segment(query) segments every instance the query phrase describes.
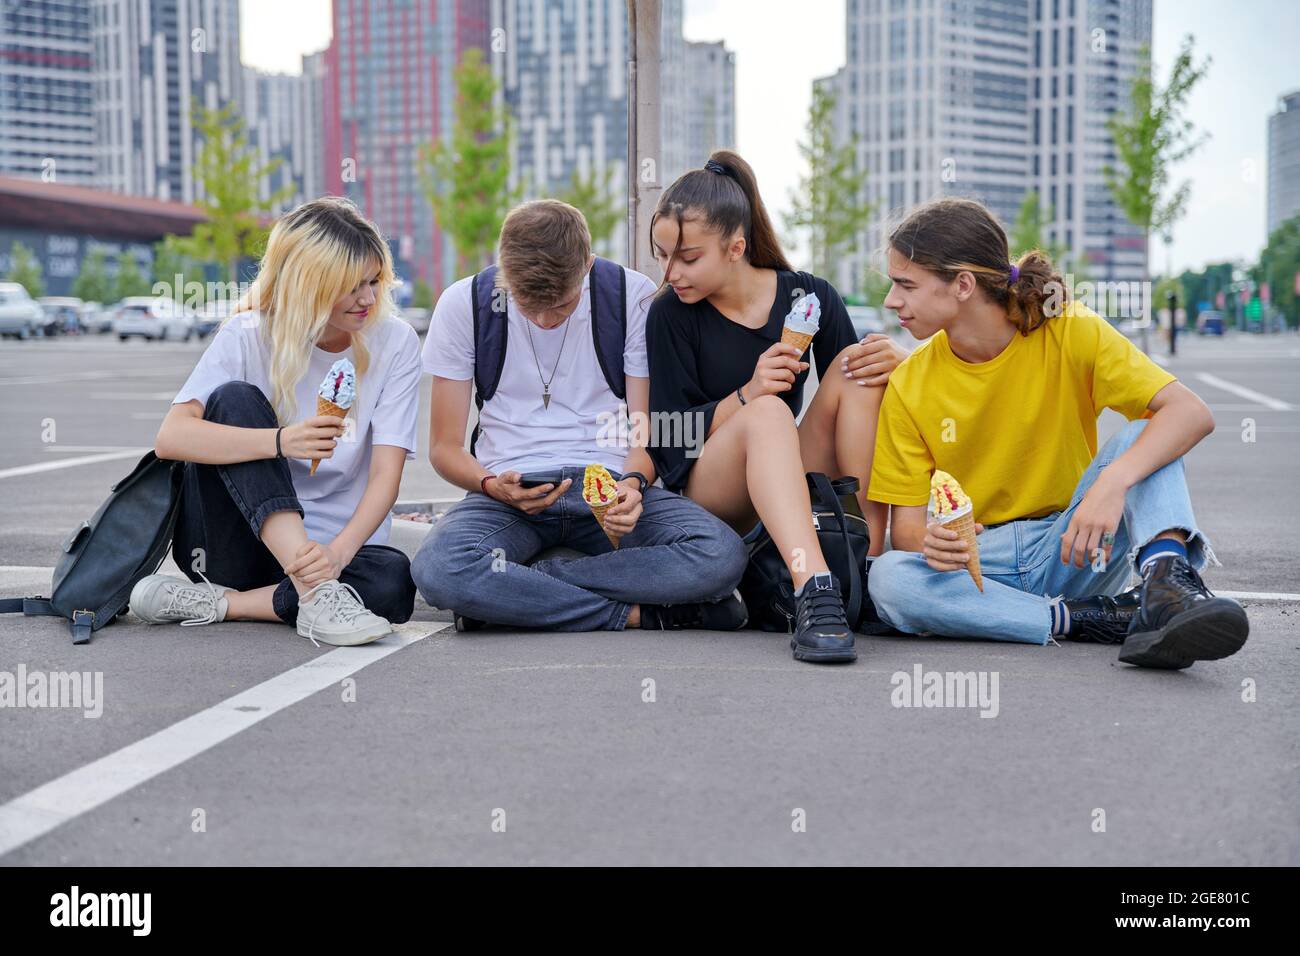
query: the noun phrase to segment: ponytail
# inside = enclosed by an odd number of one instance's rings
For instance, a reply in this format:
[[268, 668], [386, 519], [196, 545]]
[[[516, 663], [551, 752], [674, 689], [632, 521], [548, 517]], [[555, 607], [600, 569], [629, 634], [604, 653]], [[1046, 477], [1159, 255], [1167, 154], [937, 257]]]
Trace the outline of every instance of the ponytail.
[[906, 258], [949, 282], [961, 271], [969, 271], [987, 297], [1007, 311], [1008, 319], [1026, 336], [1063, 310], [1067, 291], [1062, 277], [1043, 250], [1026, 251], [1015, 263], [1010, 263], [1006, 232], [982, 204], [968, 199], [946, 198], [924, 204], [912, 212], [890, 235], [889, 245]]
[[[703, 168], [688, 171], [672, 183], [662, 194], [651, 219], [651, 231], [660, 216], [672, 216], [679, 225], [678, 241], [671, 253], [664, 271], [665, 278], [681, 245], [681, 226], [686, 219], [699, 216], [711, 230], [729, 236], [741, 228], [745, 239], [745, 257], [754, 267], [793, 271], [781, 247], [770, 218], [758, 190], [756, 177], [751, 166], [733, 150], [715, 150]], [[666, 288], [666, 278], [659, 290]]]

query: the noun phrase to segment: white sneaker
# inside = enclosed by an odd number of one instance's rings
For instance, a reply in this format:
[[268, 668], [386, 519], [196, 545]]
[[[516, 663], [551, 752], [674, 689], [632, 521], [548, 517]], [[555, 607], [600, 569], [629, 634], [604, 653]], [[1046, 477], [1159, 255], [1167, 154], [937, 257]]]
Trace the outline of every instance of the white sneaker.
[[153, 574], [141, 579], [134, 585], [129, 598], [129, 609], [145, 622], [153, 624], [180, 622], [182, 626], [199, 625], [224, 621], [228, 610], [228, 602], [224, 595], [230, 588], [210, 583], [200, 572], [203, 584], [196, 584], [186, 579], [163, 574]]
[[319, 642], [337, 646], [353, 646], [366, 644], [393, 632], [389, 621], [366, 609], [354, 588], [337, 580], [329, 580], [320, 583], [300, 596], [296, 632], [319, 646]]

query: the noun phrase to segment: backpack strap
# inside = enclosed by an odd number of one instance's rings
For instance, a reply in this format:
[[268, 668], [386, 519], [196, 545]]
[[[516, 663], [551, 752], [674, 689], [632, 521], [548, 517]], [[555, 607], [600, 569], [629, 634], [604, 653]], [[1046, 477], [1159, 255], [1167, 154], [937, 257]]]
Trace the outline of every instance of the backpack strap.
[[[471, 281], [471, 299], [475, 352], [474, 365], [475, 399], [476, 408], [481, 412], [484, 402], [492, 398], [500, 381], [505, 359], [508, 335], [507, 311], [497, 308], [499, 303], [504, 304], [505, 298], [495, 293], [496, 266], [492, 265], [476, 274]], [[477, 438], [481, 429], [477, 424], [471, 437], [470, 454], [474, 453]]]
[[64, 616], [53, 608], [50, 600], [38, 595], [34, 597], [0, 598], [0, 614], [15, 613], [22, 613], [28, 616]]
[[618, 263], [596, 256], [591, 272], [590, 293], [591, 324], [594, 345], [599, 363], [608, 385], [618, 399], [626, 399], [626, 383], [624, 367], [624, 353], [626, 338], [626, 270]]
[[848, 536], [847, 520], [840, 500], [827, 476], [823, 473], [809, 472], [806, 477], [816, 490], [824, 505], [832, 508], [838, 520], [845, 556], [851, 568], [849, 584], [849, 601], [846, 610], [846, 619], [851, 629], [855, 627], [862, 610], [861, 575], [854, 565], [853, 552]]

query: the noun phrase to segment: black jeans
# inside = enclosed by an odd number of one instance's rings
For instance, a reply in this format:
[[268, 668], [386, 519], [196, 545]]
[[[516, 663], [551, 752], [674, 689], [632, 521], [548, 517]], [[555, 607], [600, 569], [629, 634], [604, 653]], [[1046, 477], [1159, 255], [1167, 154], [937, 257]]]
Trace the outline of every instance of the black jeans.
[[[273, 604], [276, 615], [291, 626], [297, 623], [298, 593], [278, 561], [260, 539], [262, 523], [277, 510], [304, 513], [294, 488], [287, 460], [272, 458], [226, 465], [186, 463], [172, 553], [177, 566], [194, 582], [200, 581], [198, 569], [213, 583], [244, 591], [275, 584]], [[351, 585], [369, 610], [395, 624], [408, 621], [413, 612], [416, 589], [410, 573], [409, 559], [400, 550], [384, 545], [364, 545], [338, 577], [341, 582]], [[247, 382], [233, 381], [214, 389], [205, 405], [204, 419], [228, 425], [255, 428], [275, 428], [278, 424], [272, 405], [259, 388]]]

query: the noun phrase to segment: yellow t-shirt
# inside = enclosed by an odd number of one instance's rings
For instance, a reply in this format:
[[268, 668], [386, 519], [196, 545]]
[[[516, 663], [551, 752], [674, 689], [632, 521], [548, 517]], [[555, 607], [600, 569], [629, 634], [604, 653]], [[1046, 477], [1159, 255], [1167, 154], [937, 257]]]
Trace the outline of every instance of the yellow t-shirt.
[[1148, 402], [1175, 377], [1159, 367], [1095, 312], [1075, 302], [1027, 336], [1017, 333], [1003, 352], [988, 362], [973, 364], [956, 358], [942, 330], [919, 348], [893, 371], [881, 405], [868, 498], [905, 507], [928, 502], [930, 477], [937, 468], [954, 476], [972, 500], [976, 519], [987, 525], [1050, 514], [1068, 508], [1073, 490], [1097, 452], [1097, 419], [1103, 408], [1111, 408], [1132, 420], [1149, 416]]

